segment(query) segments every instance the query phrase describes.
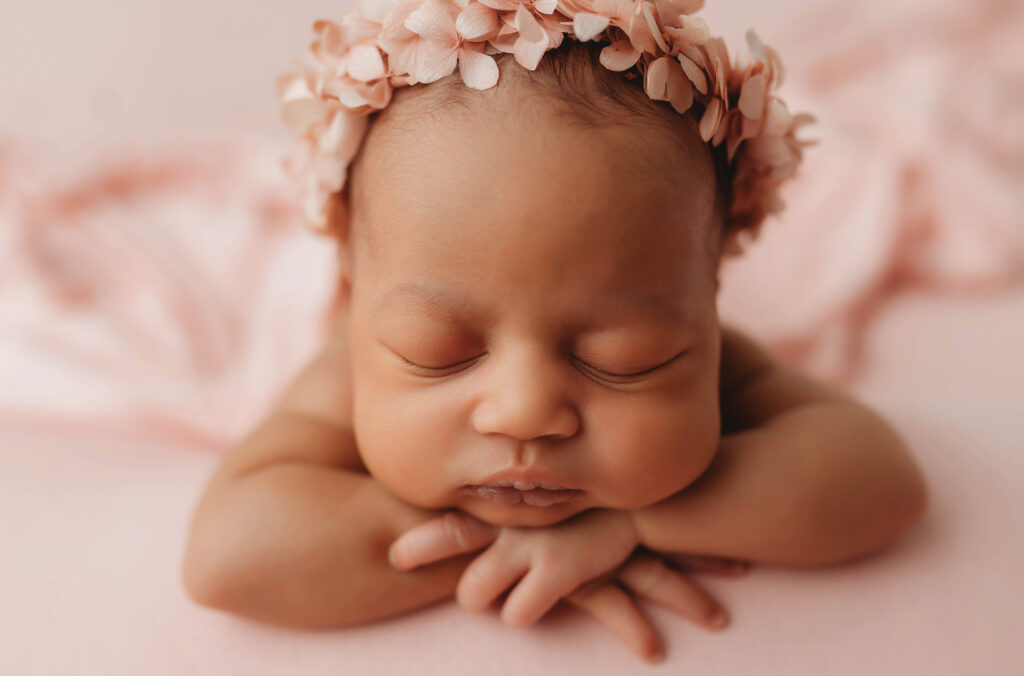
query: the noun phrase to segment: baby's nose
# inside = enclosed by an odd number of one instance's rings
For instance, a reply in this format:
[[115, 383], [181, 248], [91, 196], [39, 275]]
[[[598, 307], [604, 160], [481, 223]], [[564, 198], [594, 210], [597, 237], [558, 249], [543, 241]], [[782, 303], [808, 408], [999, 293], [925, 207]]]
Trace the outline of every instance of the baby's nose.
[[472, 418], [476, 430], [482, 434], [501, 434], [523, 441], [545, 437], [566, 438], [574, 436], [580, 428], [580, 417], [565, 374], [558, 364], [548, 360], [533, 359], [528, 361], [522, 359], [516, 364], [507, 364], [497, 372], [492, 373], [486, 394], [480, 398]]

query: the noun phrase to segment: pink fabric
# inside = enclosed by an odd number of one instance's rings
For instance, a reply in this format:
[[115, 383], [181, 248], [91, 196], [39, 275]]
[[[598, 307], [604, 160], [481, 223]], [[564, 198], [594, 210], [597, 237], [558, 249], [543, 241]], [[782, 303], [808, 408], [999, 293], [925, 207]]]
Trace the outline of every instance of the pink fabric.
[[[518, 673], [524, 665], [556, 672], [629, 673], [641, 665], [589, 618], [566, 611], [525, 632], [506, 629], [494, 615], [468, 616], [450, 603], [373, 626], [342, 632], [292, 632], [256, 625], [202, 610], [184, 600], [177, 575], [187, 518], [216, 454], [257, 420], [320, 339], [336, 276], [332, 248], [299, 226], [298, 207], [276, 165], [286, 143], [253, 125], [251, 133], [101, 156], [84, 151], [72, 170], [44, 162], [45, 146], [11, 138], [0, 147], [0, 537], [10, 546], [0, 574], [4, 672], [237, 673], [319, 672], [406, 673], [429, 664], [446, 673]], [[760, 568], [742, 582], [707, 580], [733, 611], [736, 625], [723, 635], [710, 636], [656, 608], [650, 608], [670, 647], [669, 669], [714, 673], [1020, 673], [1024, 667], [1011, 625], [1023, 595], [1024, 546], [1018, 536], [1024, 475], [1019, 408], [1024, 330], [1024, 182], [1024, 49], [1024, 6], [1002, 1], [787, 2], [744, 6], [712, 1], [703, 15], [733, 45], [750, 24], [783, 55], [786, 101], [819, 115], [820, 146], [809, 148], [801, 176], [782, 194], [789, 207], [781, 219], [766, 222], [760, 242], [723, 272], [721, 317], [761, 337], [782, 360], [857, 393], [893, 420], [915, 448], [932, 482], [935, 502], [927, 520], [888, 554], [856, 564], [815, 572]], [[107, 149], [126, 131], [99, 121], [79, 136]], [[198, 50], [178, 93], [183, 98], [217, 53]], [[30, 91], [0, 71], [13, 100]], [[175, 80], [138, 83], [139, 96]], [[247, 37], [254, 54], [273, 33]], [[289, 9], [278, 21], [309, 27]], [[19, 120], [0, 116], [7, 134]], [[239, 102], [214, 98], [226, 111]]]

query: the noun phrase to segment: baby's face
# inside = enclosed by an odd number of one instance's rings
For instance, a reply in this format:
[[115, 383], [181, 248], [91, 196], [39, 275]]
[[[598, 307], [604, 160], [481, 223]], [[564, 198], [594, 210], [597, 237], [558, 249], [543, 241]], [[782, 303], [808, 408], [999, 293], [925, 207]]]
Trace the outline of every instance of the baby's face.
[[[407, 502], [427, 508], [456, 507], [497, 526], [549, 526], [591, 507], [636, 508], [661, 500], [693, 482], [710, 463], [719, 441], [718, 375], [720, 342], [713, 282], [717, 265], [705, 244], [712, 205], [711, 187], [697, 178], [711, 160], [680, 173], [675, 190], [644, 178], [655, 171], [629, 144], [664, 144], [652, 134], [582, 131], [537, 111], [498, 117], [463, 114], [419, 127], [416, 134], [367, 138], [357, 179], [364, 195], [353, 203], [352, 283], [349, 310], [354, 430], [364, 464], [378, 481]], [[507, 470], [577, 490], [572, 493], [483, 486]]]

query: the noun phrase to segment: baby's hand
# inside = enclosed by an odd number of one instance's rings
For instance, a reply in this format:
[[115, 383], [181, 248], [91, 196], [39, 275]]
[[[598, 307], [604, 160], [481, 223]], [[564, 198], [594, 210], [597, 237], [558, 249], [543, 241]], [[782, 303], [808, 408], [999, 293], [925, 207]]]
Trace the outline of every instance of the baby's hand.
[[439, 519], [416, 527], [399, 538], [391, 547], [392, 560], [398, 568], [407, 569], [461, 553], [478, 550], [493, 541], [492, 545], [466, 568], [457, 586], [456, 599], [467, 610], [478, 612], [486, 609], [503, 592], [521, 578], [502, 608], [502, 619], [511, 626], [526, 627], [538, 620], [562, 598], [584, 583], [612, 570], [624, 562], [640, 542], [629, 514], [618, 510], [601, 509], [585, 512], [555, 526], [535, 528], [494, 527], [458, 510], [447, 513]]
[[[409, 530], [392, 545], [390, 553], [394, 566], [405, 570], [494, 544], [466, 568], [456, 590], [456, 600], [469, 611], [483, 611], [512, 584], [522, 577], [503, 605], [502, 618], [510, 626], [525, 627], [539, 619], [562, 598], [588, 612], [622, 638], [645, 659], [657, 660], [662, 652], [660, 638], [622, 586], [666, 606], [712, 630], [723, 627], [726, 620], [724, 610], [712, 597], [648, 551], [633, 552], [638, 542], [628, 513], [605, 509], [589, 511], [559, 524], [544, 528], [503, 528], [492, 526], [458, 510]], [[705, 571], [733, 573], [738, 571], [724, 562], [708, 559], [701, 562]]]

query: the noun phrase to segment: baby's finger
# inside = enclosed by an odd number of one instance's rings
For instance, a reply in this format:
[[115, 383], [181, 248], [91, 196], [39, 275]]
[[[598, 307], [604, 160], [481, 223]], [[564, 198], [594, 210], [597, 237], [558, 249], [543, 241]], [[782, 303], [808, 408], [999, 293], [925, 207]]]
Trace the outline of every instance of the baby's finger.
[[565, 597], [566, 601], [591, 615], [623, 640], [635, 653], [648, 662], [658, 663], [664, 660], [664, 648], [660, 638], [651, 623], [640, 611], [629, 594], [612, 582], [604, 581], [596, 584], [587, 584]]
[[721, 557], [698, 555], [668, 553], [663, 556], [674, 563], [694, 572], [704, 573], [729, 577], [739, 577], [748, 573], [751, 567], [751, 562]]
[[544, 616], [557, 602], [577, 585], [571, 583], [567, 588], [553, 571], [534, 566], [515, 587], [504, 603], [501, 614], [503, 621], [510, 626], [522, 628], [529, 626]]
[[487, 609], [496, 599], [529, 570], [528, 562], [515, 560], [506, 552], [498, 552], [492, 547], [472, 561], [464, 570], [457, 584], [455, 595], [456, 601], [465, 609], [472, 612], [480, 612]]
[[669, 568], [657, 557], [646, 554], [636, 554], [617, 573], [618, 580], [631, 590], [687, 617], [710, 630], [718, 630], [724, 628], [729, 620], [723, 607], [709, 594], [679, 572]]
[[459, 510], [453, 510], [436, 519], [420, 524], [401, 535], [389, 548], [389, 559], [392, 566], [401, 570], [406, 570], [461, 554], [480, 550], [495, 540], [500, 529], [485, 523]]

